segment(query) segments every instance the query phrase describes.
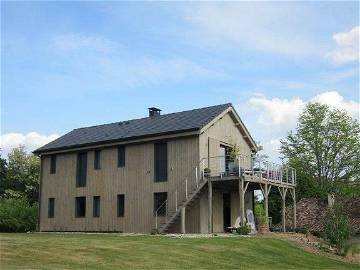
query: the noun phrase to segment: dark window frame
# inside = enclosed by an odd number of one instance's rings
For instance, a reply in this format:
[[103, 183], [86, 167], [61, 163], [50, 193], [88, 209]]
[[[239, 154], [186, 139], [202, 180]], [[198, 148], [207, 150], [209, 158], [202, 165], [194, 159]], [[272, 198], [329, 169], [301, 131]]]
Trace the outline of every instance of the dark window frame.
[[55, 174], [56, 172], [56, 155], [51, 155], [50, 158], [50, 174]]
[[100, 196], [94, 196], [93, 199], [93, 217], [100, 217], [101, 209], [100, 211], [101, 207], [101, 201]]
[[126, 146], [124, 145], [119, 145], [117, 149], [118, 153], [117, 155], [118, 159], [116, 160], [118, 160], [117, 164], [118, 168], [125, 167], [126, 161]]
[[[75, 197], [75, 217], [78, 218], [85, 218], [86, 216], [86, 197], [84, 196], [78, 196], [80, 197]], [[83, 210], [81, 209], [80, 208], [80, 207], [84, 209]], [[84, 207], [81, 207], [82, 206]]]
[[[86, 187], [87, 181], [87, 161], [88, 157], [87, 152], [81, 152], [77, 155], [76, 174], [76, 187]], [[84, 160], [82, 160], [82, 156], [83, 157], [85, 156]], [[84, 162], [83, 164], [81, 163]]]
[[100, 149], [96, 149], [95, 151], [94, 149], [94, 170], [100, 170], [101, 168], [101, 151]]
[[164, 182], [168, 181], [168, 147], [167, 142], [159, 142], [154, 144], [154, 182]]
[[[154, 206], [154, 210], [153, 212], [154, 216], [156, 216], [156, 212], [158, 209], [157, 216], [166, 216], [166, 203], [163, 203], [168, 199], [168, 195], [167, 192], [155, 192], [153, 196], [154, 198], [154, 203], [153, 208]], [[160, 205], [162, 207], [159, 209]], [[162, 197], [164, 198], [161, 198]]]
[[48, 198], [48, 218], [54, 218], [55, 214], [55, 198]]
[[125, 211], [125, 194], [118, 194], [117, 197], [117, 217], [124, 217]]

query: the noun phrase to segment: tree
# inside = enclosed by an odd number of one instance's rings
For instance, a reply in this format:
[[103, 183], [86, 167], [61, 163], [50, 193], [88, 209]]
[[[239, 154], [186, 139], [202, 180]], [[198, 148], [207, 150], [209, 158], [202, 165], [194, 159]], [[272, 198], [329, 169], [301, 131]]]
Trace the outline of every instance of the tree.
[[6, 188], [5, 193], [11, 197], [24, 197], [31, 205], [37, 201], [38, 199], [39, 173], [40, 175], [40, 159], [35, 155], [26, 153], [23, 146], [14, 149], [9, 153], [8, 158], [8, 163], [6, 175]]
[[343, 111], [336, 109], [330, 109], [329, 106], [316, 103], [311, 103], [306, 106], [304, 112], [300, 115], [297, 128], [295, 132], [290, 132], [285, 140], [281, 141], [281, 152], [284, 158], [288, 161], [289, 165], [297, 169], [298, 187], [298, 197], [316, 197], [325, 198], [328, 192], [335, 193], [340, 190], [340, 186], [357, 183], [360, 179], [360, 126], [358, 122]]
[[7, 168], [7, 164], [6, 159], [3, 159], [0, 153], [0, 197], [3, 193], [4, 194], [6, 186], [6, 180]]

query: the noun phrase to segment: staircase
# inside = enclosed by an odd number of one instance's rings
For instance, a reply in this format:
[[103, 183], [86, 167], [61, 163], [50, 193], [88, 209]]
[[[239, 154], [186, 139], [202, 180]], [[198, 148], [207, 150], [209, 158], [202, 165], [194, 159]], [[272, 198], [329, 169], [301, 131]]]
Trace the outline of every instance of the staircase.
[[[181, 211], [183, 208], [192, 206], [196, 202], [200, 195], [204, 187], [208, 182], [206, 177], [204, 176], [204, 172], [205, 164], [203, 158], [196, 167], [192, 169], [188, 175], [180, 182], [178, 187], [172, 192], [168, 192], [168, 198], [155, 212], [155, 226], [157, 230], [161, 233], [168, 231], [171, 226], [178, 221], [181, 215]], [[165, 217], [165, 222], [158, 224], [158, 213], [166, 206]], [[175, 203], [170, 203], [170, 199], [174, 202], [175, 199]], [[171, 205], [173, 209], [169, 209]]]
[[159, 228], [159, 233], [166, 232], [170, 227], [170, 226], [177, 222], [178, 218], [180, 217], [181, 211], [184, 207], [191, 206], [193, 205], [200, 196], [201, 192], [203, 188], [207, 183], [207, 181], [202, 181], [197, 188], [195, 188], [192, 192], [188, 194], [188, 198], [182, 201], [180, 205], [179, 206], [177, 212], [176, 210], [172, 212], [167, 213], [167, 221], [161, 224]]

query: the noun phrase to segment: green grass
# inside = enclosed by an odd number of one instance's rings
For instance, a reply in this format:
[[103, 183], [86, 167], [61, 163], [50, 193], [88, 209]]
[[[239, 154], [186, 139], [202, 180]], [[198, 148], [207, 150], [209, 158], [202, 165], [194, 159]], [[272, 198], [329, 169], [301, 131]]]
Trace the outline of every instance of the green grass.
[[309, 253], [283, 240], [258, 238], [242, 238], [238, 237], [230, 238], [224, 238], [216, 237], [207, 239], [203, 238], [193, 239], [187, 238], [183, 239], [158, 236], [124, 236], [113, 234], [0, 234], [1, 248], [0, 247], [1, 260], [0, 269], [262, 269], [266, 270], [277, 269], [360, 269], [358, 265], [345, 263], [326, 257]]

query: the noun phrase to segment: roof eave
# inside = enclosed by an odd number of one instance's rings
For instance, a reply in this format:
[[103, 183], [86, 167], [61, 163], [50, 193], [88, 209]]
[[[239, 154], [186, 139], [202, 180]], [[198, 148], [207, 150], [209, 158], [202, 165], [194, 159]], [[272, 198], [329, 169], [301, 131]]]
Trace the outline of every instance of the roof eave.
[[180, 135], [178, 136], [174, 136], [170, 138], [182, 137], [185, 133], [185, 137], [186, 136], [198, 135], [200, 128], [190, 128], [192, 129], [179, 130], [175, 131], [158, 133], [154, 134], [145, 135], [128, 137], [128, 138], [108, 140], [82, 144], [79, 144], [68, 146], [52, 148], [41, 150], [40, 148], [33, 151], [32, 153], [39, 156], [46, 154], [60, 152], [70, 152], [80, 148], [86, 148], [98, 146], [106, 147], [107, 145], [109, 146], [112, 144], [130, 142], [136, 142], [143, 139], [147, 139], [147, 141], [157, 140], [166, 138], [158, 138], [160, 137], [170, 135]]

